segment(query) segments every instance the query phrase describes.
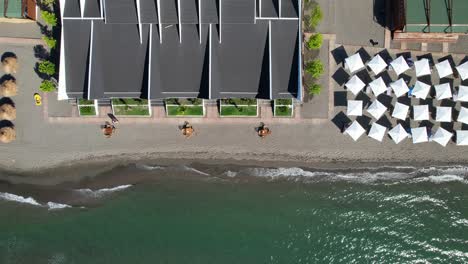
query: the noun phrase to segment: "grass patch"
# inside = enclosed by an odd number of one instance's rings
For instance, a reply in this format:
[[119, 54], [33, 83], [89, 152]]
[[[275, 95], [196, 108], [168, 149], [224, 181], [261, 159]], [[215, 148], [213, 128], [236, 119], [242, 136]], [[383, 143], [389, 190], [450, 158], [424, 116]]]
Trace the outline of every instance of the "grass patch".
[[119, 105], [148, 105], [148, 100], [144, 99], [134, 98], [113, 98], [112, 100], [112, 104]]
[[78, 104], [83, 106], [86, 105], [90, 105], [94, 106], [95, 103], [94, 100], [79, 99], [78, 102]]
[[167, 106], [167, 115], [170, 116], [203, 116], [204, 114], [203, 110], [203, 106], [175, 106], [169, 105], [171, 106]]
[[203, 102], [203, 100], [199, 98], [168, 98], [170, 99], [165, 99], [165, 103], [167, 104], [178, 105], [201, 105]]
[[258, 104], [256, 99], [246, 98], [232, 98], [230, 99], [221, 99], [221, 104], [228, 105], [248, 105], [250, 106]]
[[292, 112], [292, 107], [286, 106], [275, 106], [275, 116], [280, 117], [292, 117], [293, 111]]
[[96, 110], [94, 104], [93, 106], [80, 106], [79, 108], [79, 112], [80, 116], [96, 116]]
[[128, 106], [129, 105], [121, 106], [117, 106], [113, 105], [114, 114], [116, 115], [125, 116], [149, 116], [150, 114], [148, 105], [144, 105]]
[[223, 116], [257, 116], [257, 107], [255, 106], [241, 106], [237, 107], [229, 105], [228, 106], [224, 105], [225, 106], [221, 106], [221, 111], [220, 115]]

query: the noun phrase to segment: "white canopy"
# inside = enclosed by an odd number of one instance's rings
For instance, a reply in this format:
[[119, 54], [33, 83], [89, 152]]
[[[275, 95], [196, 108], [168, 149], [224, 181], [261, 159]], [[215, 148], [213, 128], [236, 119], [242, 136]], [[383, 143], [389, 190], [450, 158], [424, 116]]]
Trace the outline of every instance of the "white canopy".
[[385, 137], [386, 127], [376, 123], [373, 123], [369, 132], [368, 136], [380, 142], [382, 142], [384, 135]]
[[450, 98], [452, 97], [452, 93], [451, 88], [449, 83], [444, 83], [442, 84], [436, 85], [434, 86], [436, 91], [436, 99], [439, 100]]
[[372, 72], [376, 75], [383, 71], [387, 66], [387, 63], [382, 59], [380, 55], [377, 54], [372, 60], [367, 63], [367, 65], [371, 68]]
[[468, 145], [468, 130], [458, 130], [456, 131], [457, 137], [457, 145], [464, 145], [464, 146]]
[[451, 122], [452, 120], [452, 108], [450, 107], [437, 107], [436, 110], [436, 121], [439, 122]]
[[456, 67], [457, 70], [459, 74], [461, 79], [463, 80], [468, 79], [468, 61]]
[[422, 58], [424, 59], [419, 60], [414, 63], [416, 75], [418, 77], [427, 75], [431, 75], [431, 69], [430, 71], [429, 60], [426, 58]]
[[397, 144], [404, 140], [404, 139], [408, 137], [408, 134], [400, 123], [398, 125], [391, 129], [388, 133], [390, 136], [394, 141]]
[[373, 92], [375, 96], [377, 96], [387, 91], [387, 87], [385, 83], [382, 78], [383, 77], [379, 77], [379, 78], [369, 83], [369, 85]]
[[409, 69], [411, 69], [410, 68], [407, 63], [403, 56], [399, 56], [399, 57], [390, 63], [392, 67], [397, 75], [397, 76], [403, 73]]
[[365, 67], [364, 63], [363, 62], [359, 53], [357, 53], [345, 59], [345, 68], [349, 70], [352, 74], [353, 73]]
[[439, 76], [439, 78], [443, 78], [448, 76], [452, 74], [453, 74], [452, 68], [448, 60], [445, 60], [441, 62], [436, 64], [435, 65], [436, 68]]
[[468, 108], [462, 107], [461, 106], [457, 121], [463, 123], [468, 124]]
[[363, 101], [359, 100], [348, 100], [347, 113], [348, 116], [362, 116], [363, 106]]
[[360, 138], [361, 135], [365, 133], [365, 129], [356, 121], [354, 121], [345, 131], [344, 133], [349, 135], [355, 141]]
[[439, 127], [435, 134], [431, 137], [431, 140], [436, 142], [445, 147], [448, 143], [452, 137], [453, 135], [452, 133], [448, 131], [441, 127]]
[[365, 86], [364, 82], [362, 82], [360, 78], [355, 75], [351, 77], [351, 79], [344, 85], [355, 95], [357, 95]]
[[417, 128], [411, 128], [411, 129], [413, 144], [425, 142], [428, 142], [428, 138], [427, 129], [426, 127], [419, 127]]
[[377, 100], [376, 100], [367, 108], [367, 112], [376, 119], [378, 119], [386, 112], [387, 108], [381, 103]]
[[409, 89], [406, 83], [403, 79], [402, 80], [401, 78], [396, 81], [390, 84], [390, 85], [394, 92], [397, 97], [401, 97], [402, 96], [409, 91]]
[[459, 88], [457, 96], [457, 101], [468, 102], [468, 86], [466, 86], [460, 85]]
[[417, 98], [424, 99], [426, 99], [428, 94], [429, 94], [431, 86], [427, 84], [420, 81], [416, 81], [416, 82], [413, 89], [412, 94], [414, 96]]
[[409, 106], [398, 102], [395, 105], [392, 115], [392, 117], [394, 117], [398, 119], [405, 120], [407, 116], [409, 110]]
[[414, 107], [413, 105], [414, 114], [413, 112], [414, 118], [414, 120], [419, 121], [425, 120], [429, 120], [429, 109], [428, 105], [415, 105]]

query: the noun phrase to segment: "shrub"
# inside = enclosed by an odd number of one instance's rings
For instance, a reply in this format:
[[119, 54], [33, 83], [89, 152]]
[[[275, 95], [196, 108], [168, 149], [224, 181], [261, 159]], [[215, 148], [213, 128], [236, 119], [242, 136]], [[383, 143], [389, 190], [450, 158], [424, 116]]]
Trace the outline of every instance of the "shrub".
[[39, 88], [42, 92], [51, 92], [56, 90], [56, 88], [55, 83], [49, 80], [43, 80]]
[[314, 27], [318, 26], [319, 22], [320, 23], [323, 18], [323, 13], [319, 5], [316, 5], [312, 11], [312, 13], [308, 21], [309, 22], [309, 26]]
[[322, 34], [318, 33], [313, 35], [312, 35], [306, 43], [308, 49], [311, 50], [320, 49], [321, 45], [322, 47], [323, 38]]
[[56, 1], [57, 0], [41, 0], [41, 3], [44, 5], [49, 6], [53, 5]]
[[42, 38], [43, 40], [50, 49], [53, 49], [56, 45], [56, 41], [55, 39], [51, 37], [43, 36]]
[[55, 64], [49, 61], [42, 61], [41, 63], [40, 61], [38, 68], [39, 72], [46, 74], [50, 76], [55, 74]]
[[46, 11], [41, 11], [41, 16], [45, 23], [52, 26], [56, 26], [57, 24], [57, 19], [54, 13], [53, 13]]
[[322, 89], [321, 85], [315, 83], [311, 85], [308, 88], [309, 95], [313, 96], [318, 95], [321, 93], [321, 89]]
[[311, 74], [313, 78], [319, 78], [324, 72], [324, 67], [321, 61], [317, 59], [312, 61], [307, 62], [306, 66], [305, 67], [305, 71], [310, 74]]

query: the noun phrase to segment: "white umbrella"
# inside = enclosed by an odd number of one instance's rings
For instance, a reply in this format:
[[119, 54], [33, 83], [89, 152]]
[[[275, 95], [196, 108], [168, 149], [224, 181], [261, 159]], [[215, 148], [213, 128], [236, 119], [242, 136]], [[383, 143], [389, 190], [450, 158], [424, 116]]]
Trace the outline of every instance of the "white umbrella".
[[398, 125], [391, 129], [388, 133], [392, 139], [393, 139], [396, 144], [400, 143], [401, 141], [408, 137], [408, 134], [401, 124], [398, 124]]
[[399, 57], [390, 63], [392, 67], [397, 75], [397, 76], [403, 73], [409, 69], [411, 69], [410, 68], [407, 63], [405, 59], [401, 56], [399, 56]]
[[358, 100], [348, 100], [347, 115], [350, 116], [362, 116], [363, 102], [364, 101]]
[[464, 80], [468, 78], [468, 61], [456, 67], [457, 70], [459, 74], [461, 79]]
[[436, 99], [439, 100], [450, 98], [452, 97], [452, 93], [451, 88], [449, 83], [444, 83], [442, 84], [436, 85], [434, 86], [436, 91]]
[[377, 54], [372, 60], [367, 63], [367, 65], [371, 68], [372, 72], [376, 75], [383, 71], [387, 66], [387, 63], [382, 59], [380, 55]]
[[364, 82], [362, 82], [360, 78], [355, 75], [344, 85], [355, 95], [357, 95], [365, 86]]
[[435, 65], [436, 68], [439, 76], [439, 78], [443, 78], [452, 74], [453, 74], [452, 68], [448, 60], [445, 60], [441, 62], [436, 64]]
[[468, 131], [466, 130], [458, 130], [456, 131], [457, 137], [457, 145], [464, 145], [464, 146], [468, 145]]
[[461, 106], [457, 121], [463, 123], [468, 124], [468, 108], [462, 107]]
[[452, 133], [448, 131], [441, 127], [439, 127], [435, 134], [431, 137], [431, 140], [436, 142], [445, 147], [451, 139], [453, 135]]
[[402, 80], [401, 78], [396, 81], [390, 84], [390, 85], [394, 92], [397, 97], [401, 97], [402, 96], [409, 91], [409, 89], [406, 83], [403, 79]]
[[429, 109], [428, 105], [415, 105], [414, 107], [413, 105], [414, 115], [414, 120], [419, 121], [425, 120], [429, 120]]
[[353, 73], [365, 67], [364, 63], [363, 62], [359, 53], [357, 53], [345, 59], [345, 68], [349, 70], [352, 74]]
[[386, 112], [387, 108], [381, 103], [377, 100], [376, 100], [367, 108], [367, 112], [376, 119], [378, 119]]
[[416, 81], [416, 82], [413, 89], [412, 94], [414, 96], [417, 98], [424, 99], [426, 99], [428, 94], [429, 94], [431, 86], [427, 84], [420, 81]]
[[361, 135], [365, 133], [365, 129], [356, 121], [354, 121], [345, 131], [344, 133], [349, 135], [355, 141], [357, 141]]
[[394, 108], [392, 115], [392, 117], [394, 117], [398, 119], [405, 120], [407, 116], [409, 110], [409, 106], [405, 105], [406, 104], [402, 104], [398, 102], [397, 102]]
[[457, 96], [457, 101], [468, 102], [468, 86], [466, 86], [460, 85], [459, 88]]
[[376, 123], [373, 123], [369, 132], [368, 136], [380, 142], [382, 142], [384, 136], [386, 131], [386, 127]]
[[451, 122], [452, 120], [452, 108], [450, 107], [437, 107], [436, 110], [436, 121], [439, 122]]
[[418, 77], [427, 75], [431, 75], [431, 69], [430, 71], [429, 61], [426, 57], [422, 59], [415, 62], [414, 63], [416, 75]]
[[373, 92], [375, 96], [377, 96], [387, 91], [387, 87], [385, 83], [382, 78], [383, 77], [379, 77], [379, 78], [369, 83], [369, 85]]
[[413, 144], [425, 142], [428, 142], [428, 138], [427, 129], [426, 127], [420, 127], [416, 128], [411, 128], [412, 137], [413, 141]]

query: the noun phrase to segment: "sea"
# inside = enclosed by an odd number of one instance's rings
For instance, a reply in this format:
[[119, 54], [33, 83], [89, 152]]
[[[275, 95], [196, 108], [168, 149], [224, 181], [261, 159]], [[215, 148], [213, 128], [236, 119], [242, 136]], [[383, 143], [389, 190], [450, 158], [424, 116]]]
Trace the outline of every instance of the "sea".
[[0, 263], [5, 264], [124, 263], [226, 264], [256, 263], [468, 263], [468, 166], [403, 167], [365, 167], [333, 169], [321, 169], [294, 167], [270, 167], [206, 164], [162, 165], [154, 164], [131, 164], [114, 168], [101, 174], [83, 178], [80, 182], [63, 183], [52, 186], [40, 186], [2, 182], [0, 186]]

